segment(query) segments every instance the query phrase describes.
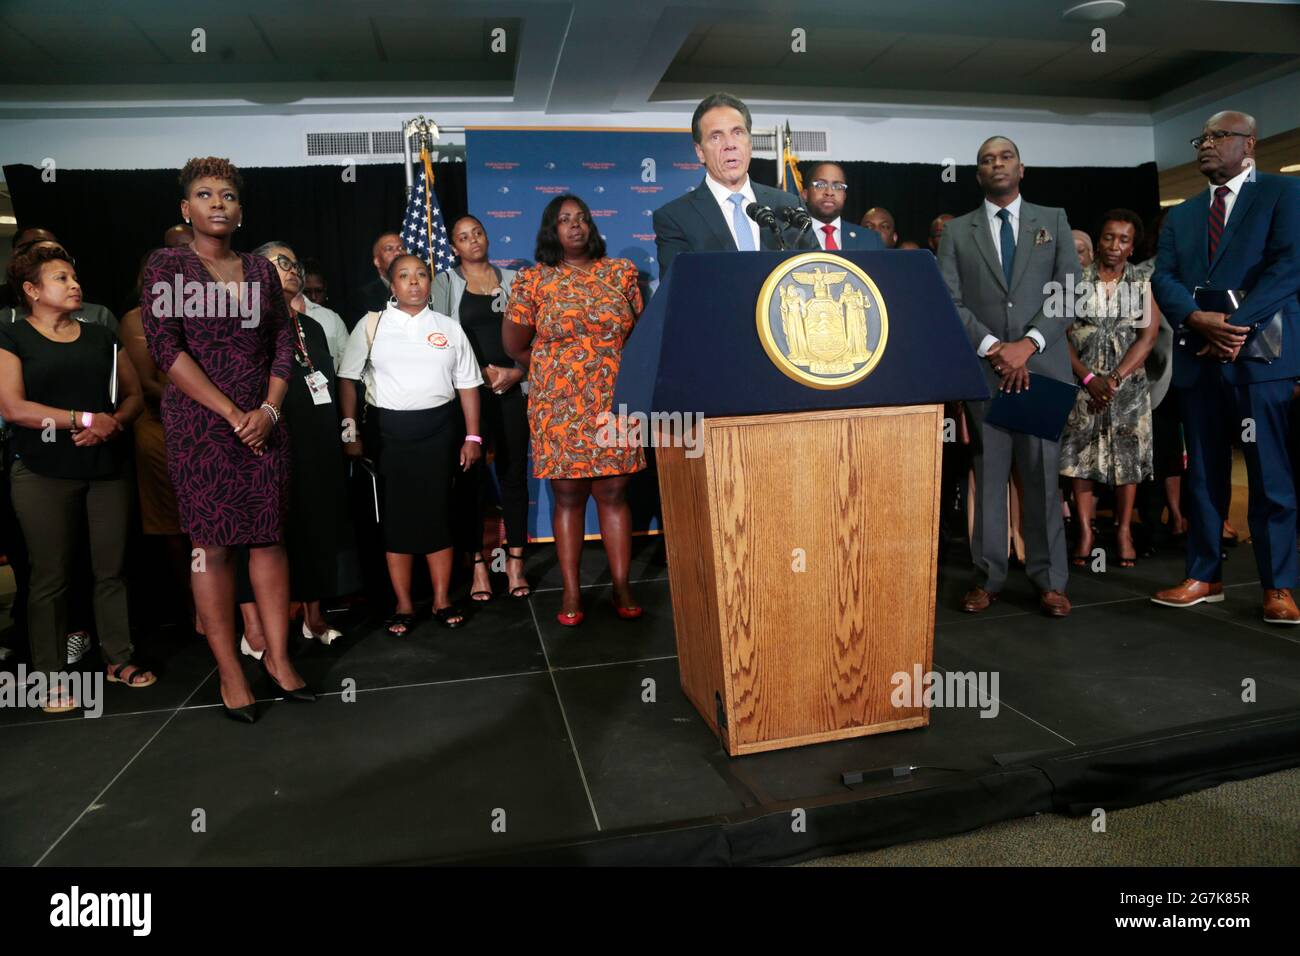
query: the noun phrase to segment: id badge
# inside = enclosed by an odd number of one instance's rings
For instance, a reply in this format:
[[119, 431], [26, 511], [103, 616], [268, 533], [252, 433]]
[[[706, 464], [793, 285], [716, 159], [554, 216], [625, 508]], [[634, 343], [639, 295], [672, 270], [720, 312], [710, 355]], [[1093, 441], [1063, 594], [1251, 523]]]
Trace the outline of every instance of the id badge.
[[313, 401], [317, 405], [329, 404], [331, 400], [328, 388], [328, 379], [321, 371], [316, 370], [304, 377]]

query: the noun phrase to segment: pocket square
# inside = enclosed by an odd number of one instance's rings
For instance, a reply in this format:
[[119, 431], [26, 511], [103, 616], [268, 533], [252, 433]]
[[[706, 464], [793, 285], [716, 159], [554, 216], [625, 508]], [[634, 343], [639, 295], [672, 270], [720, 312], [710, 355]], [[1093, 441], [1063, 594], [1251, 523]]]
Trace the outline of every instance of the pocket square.
[[1040, 229], [1035, 238], [1035, 246], [1047, 244], [1053, 241], [1052, 237], [1048, 231], [1045, 229]]

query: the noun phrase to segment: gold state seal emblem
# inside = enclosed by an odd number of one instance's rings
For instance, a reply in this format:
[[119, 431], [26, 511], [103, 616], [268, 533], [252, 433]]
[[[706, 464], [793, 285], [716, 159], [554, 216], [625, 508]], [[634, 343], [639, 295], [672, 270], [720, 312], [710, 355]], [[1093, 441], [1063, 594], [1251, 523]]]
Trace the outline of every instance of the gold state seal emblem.
[[769, 358], [787, 376], [811, 387], [826, 389], [844, 388], [862, 381], [877, 365], [884, 353], [888, 332], [888, 319], [884, 300], [868, 275], [848, 260], [825, 252], [813, 252], [788, 259], [770, 273], [759, 295], [756, 312], [758, 335]]

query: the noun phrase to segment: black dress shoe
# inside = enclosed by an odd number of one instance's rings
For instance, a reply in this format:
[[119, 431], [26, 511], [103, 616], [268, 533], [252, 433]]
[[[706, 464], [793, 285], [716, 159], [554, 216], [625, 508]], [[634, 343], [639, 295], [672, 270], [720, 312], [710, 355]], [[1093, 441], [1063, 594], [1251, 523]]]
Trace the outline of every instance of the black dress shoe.
[[257, 720], [257, 709], [255, 703], [243, 707], [232, 708], [222, 704], [223, 713], [226, 717], [234, 721], [245, 724], [254, 724]]
[[266, 675], [276, 690], [290, 701], [306, 703], [317, 701], [317, 697], [305, 683], [302, 687], [291, 690], [284, 688], [269, 670], [264, 657], [260, 664]]

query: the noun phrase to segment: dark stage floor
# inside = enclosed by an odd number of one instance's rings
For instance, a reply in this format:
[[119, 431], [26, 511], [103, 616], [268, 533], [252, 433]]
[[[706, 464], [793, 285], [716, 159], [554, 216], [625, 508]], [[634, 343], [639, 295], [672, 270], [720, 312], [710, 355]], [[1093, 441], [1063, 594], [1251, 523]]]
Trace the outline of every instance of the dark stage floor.
[[[1180, 611], [1151, 606], [1148, 594], [1181, 578], [1182, 559], [1173, 552], [1104, 574], [1073, 573], [1074, 613], [1061, 622], [1039, 616], [1033, 589], [1020, 572], [993, 610], [975, 618], [954, 609], [970, 578], [959, 548], [941, 575], [935, 658], [937, 669], [1000, 672], [1000, 713], [988, 720], [975, 709], [935, 709], [929, 728], [729, 760], [680, 692], [662, 541], [636, 540], [633, 577], [647, 614], [635, 623], [616, 619], [603, 583], [586, 588], [587, 623], [571, 631], [553, 623], [560, 595], [552, 548], [540, 547], [530, 560], [530, 577], [539, 587], [529, 602], [499, 596], [455, 632], [426, 619], [410, 637], [393, 638], [360, 620], [331, 648], [297, 642], [299, 669], [326, 697], [311, 707], [271, 701], [253, 728], [222, 719], [212, 660], [201, 640], [165, 633], [139, 643], [161, 680], [144, 691], [108, 685], [103, 718], [53, 717], [28, 709], [0, 708], [0, 863], [14, 865], [183, 864], [350, 864], [480, 859], [606, 862], [758, 862], [788, 860], [956, 831], [1041, 810], [1121, 805], [1300, 763], [1300, 630], [1264, 625], [1250, 548], [1235, 548], [1226, 566], [1227, 602]], [[840, 772], [900, 764], [921, 766], [911, 780], [846, 788]], [[584, 553], [587, 581], [604, 581], [601, 549], [590, 543]], [[1257, 703], [1242, 702], [1242, 681], [1255, 681]], [[791, 827], [792, 809], [803, 808], [806, 827]], [[339, 693], [348, 679], [358, 688], [353, 703]], [[646, 678], [654, 680], [655, 702], [644, 702]], [[269, 686], [259, 673], [254, 688], [265, 701]]]

